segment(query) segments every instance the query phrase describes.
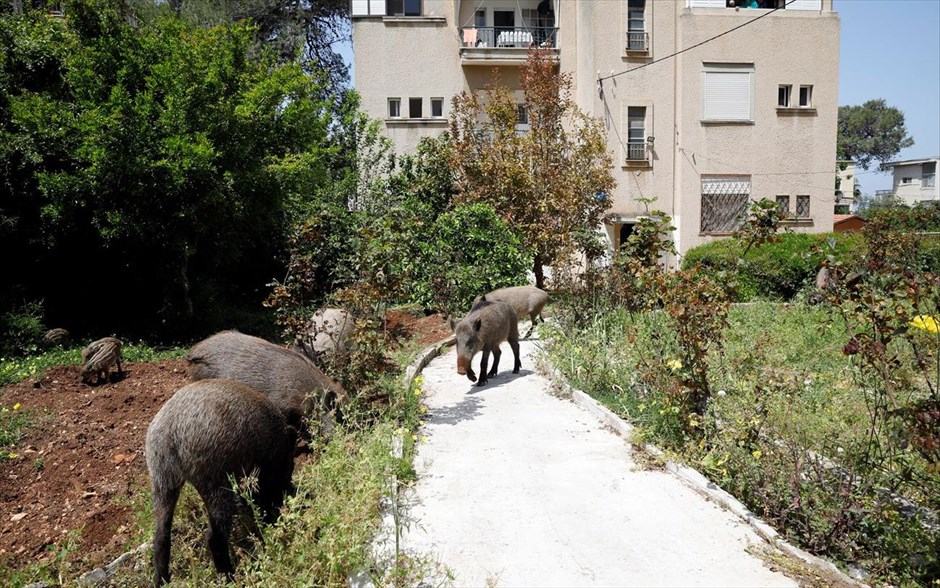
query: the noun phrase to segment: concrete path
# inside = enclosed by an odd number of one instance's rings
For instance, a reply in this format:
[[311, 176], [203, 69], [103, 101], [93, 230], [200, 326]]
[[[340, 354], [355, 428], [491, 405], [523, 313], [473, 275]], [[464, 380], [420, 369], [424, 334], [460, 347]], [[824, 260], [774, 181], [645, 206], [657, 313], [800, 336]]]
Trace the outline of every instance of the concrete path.
[[755, 553], [771, 548], [734, 515], [709, 502], [667, 472], [639, 470], [625, 440], [601, 426], [593, 416], [569, 401], [550, 395], [548, 380], [532, 371], [536, 341], [522, 341], [522, 373], [511, 375], [512, 353], [504, 343], [501, 373], [481, 389], [457, 373], [454, 349], [431, 362], [423, 371], [426, 414], [424, 434], [429, 438], [419, 446], [414, 464], [420, 477], [408, 499], [412, 524], [404, 533], [404, 548], [436, 556], [454, 575], [455, 586], [798, 586], [792, 579], [768, 569]]

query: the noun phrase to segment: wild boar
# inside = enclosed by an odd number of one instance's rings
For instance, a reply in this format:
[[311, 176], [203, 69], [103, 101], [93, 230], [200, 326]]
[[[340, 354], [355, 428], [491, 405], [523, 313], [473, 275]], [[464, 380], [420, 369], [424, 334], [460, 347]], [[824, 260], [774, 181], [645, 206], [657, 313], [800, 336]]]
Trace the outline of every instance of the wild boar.
[[304, 432], [307, 440], [313, 436], [306, 422], [307, 418], [318, 418], [327, 430], [331, 429], [333, 411], [349, 402], [344, 389], [325, 375], [304, 355], [259, 338], [231, 330], [218, 333], [196, 344], [187, 355], [190, 377], [195, 380], [212, 379], [228, 379], [241, 382], [267, 395], [285, 417], [289, 426]]
[[70, 338], [70, 334], [65, 328], [54, 328], [49, 330], [45, 333], [43, 338], [46, 343], [53, 346], [58, 345], [67, 345]]
[[230, 476], [240, 481], [250, 476], [258, 481], [252, 499], [258, 506], [266, 523], [272, 523], [278, 515], [285, 493], [292, 490], [291, 478], [293, 474], [295, 433], [267, 396], [241, 383], [225, 380], [204, 380], [183, 386], [164, 404], [147, 429], [145, 445], [146, 462], [151, 479], [154, 515], [156, 526], [153, 551], [154, 585], [159, 586], [170, 581], [169, 567], [173, 516], [178, 499], [185, 482], [192, 484], [205, 504], [209, 519], [208, 544], [216, 570], [231, 577], [234, 570], [229, 551], [229, 538], [234, 516], [243, 505], [231, 486]]
[[83, 366], [81, 373], [81, 379], [83, 383], [90, 384], [91, 376], [95, 375], [97, 385], [109, 380], [111, 366], [116, 365], [118, 375], [123, 373], [121, 358], [122, 341], [113, 337], [105, 337], [91, 343], [81, 351]]
[[[505, 303], [483, 300], [474, 305], [469, 314], [455, 326], [458, 374], [465, 375], [472, 381], [477, 381], [478, 386], [484, 385], [489, 377], [496, 375], [501, 354], [499, 344], [507, 340], [514, 353], [514, 364], [513, 373], [519, 373], [521, 365], [519, 353], [519, 339], [517, 319], [512, 307]], [[479, 382], [471, 366], [472, 359], [478, 351], [482, 351]], [[493, 353], [493, 366], [487, 373], [488, 358], [491, 352]]]
[[316, 311], [307, 324], [297, 350], [303, 353], [312, 360], [317, 361], [329, 356], [342, 360], [347, 356], [350, 350], [350, 339], [355, 326], [355, 320], [347, 310], [332, 308], [323, 308]]
[[521, 319], [529, 315], [531, 322], [531, 327], [523, 338], [528, 338], [531, 334], [538, 319], [542, 319], [541, 312], [549, 298], [546, 292], [533, 286], [517, 286], [498, 289], [476, 298], [473, 306], [483, 300], [503, 302], [509, 304], [515, 312], [517, 319]]

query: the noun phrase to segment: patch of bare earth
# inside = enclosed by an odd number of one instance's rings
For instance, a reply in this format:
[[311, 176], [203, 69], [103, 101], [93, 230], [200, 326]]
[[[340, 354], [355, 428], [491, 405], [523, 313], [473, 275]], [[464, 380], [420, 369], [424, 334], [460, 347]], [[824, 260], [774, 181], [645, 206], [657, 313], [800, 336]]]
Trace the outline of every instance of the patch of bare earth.
[[[15, 569], [50, 560], [62, 546], [70, 532], [80, 531], [78, 548], [67, 559], [86, 571], [106, 563], [130, 547], [135, 522], [131, 504], [141, 491], [147, 494], [149, 483], [143, 451], [147, 426], [165, 401], [187, 381], [184, 360], [174, 360], [157, 363], [126, 363], [124, 377], [98, 386], [81, 384], [79, 365], [50, 369], [40, 378], [0, 388], [0, 404], [8, 407], [18, 404], [32, 415], [32, 424], [13, 451], [19, 457], [0, 463], [0, 568]], [[386, 327], [418, 345], [430, 345], [450, 335], [450, 329], [440, 316], [418, 317], [402, 312], [389, 312]]]

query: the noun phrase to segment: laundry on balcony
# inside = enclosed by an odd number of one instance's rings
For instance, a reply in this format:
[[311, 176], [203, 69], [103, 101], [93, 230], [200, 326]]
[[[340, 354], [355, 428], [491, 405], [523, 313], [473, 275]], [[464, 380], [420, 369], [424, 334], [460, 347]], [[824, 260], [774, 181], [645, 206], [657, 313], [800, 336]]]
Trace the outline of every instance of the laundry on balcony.
[[531, 33], [521, 30], [512, 30], [500, 32], [497, 37], [497, 47], [529, 47], [533, 42], [533, 37]]
[[464, 46], [472, 47], [477, 44], [477, 30], [474, 28], [465, 28], [463, 31], [463, 40]]

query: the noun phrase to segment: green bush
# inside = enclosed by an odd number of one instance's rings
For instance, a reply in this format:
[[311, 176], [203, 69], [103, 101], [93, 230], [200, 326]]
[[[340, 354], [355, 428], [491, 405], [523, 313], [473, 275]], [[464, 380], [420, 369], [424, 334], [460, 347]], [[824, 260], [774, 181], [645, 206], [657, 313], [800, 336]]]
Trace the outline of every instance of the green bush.
[[743, 245], [738, 239], [723, 239], [690, 249], [683, 258], [682, 267], [688, 268], [699, 264], [708, 273], [726, 272], [731, 278], [730, 284], [735, 291], [737, 301], [747, 301], [755, 299], [780, 300], [790, 300], [805, 287], [812, 286], [825, 252], [849, 266], [854, 266], [863, 256], [865, 246], [861, 234], [837, 233], [814, 234], [798, 233], [785, 233], [777, 236], [775, 240], [750, 249], [746, 258], [742, 259]]
[[43, 303], [39, 301], [33, 301], [13, 309], [0, 316], [0, 356], [18, 356], [36, 352], [41, 344], [45, 329], [43, 322]]
[[440, 310], [455, 316], [467, 311], [475, 297], [496, 288], [518, 285], [525, 282], [527, 269], [531, 266], [531, 256], [523, 247], [508, 225], [500, 219], [490, 206], [482, 204], [460, 205], [439, 216], [431, 229], [429, 239], [421, 245], [421, 262], [417, 266], [411, 301], [433, 310]]

